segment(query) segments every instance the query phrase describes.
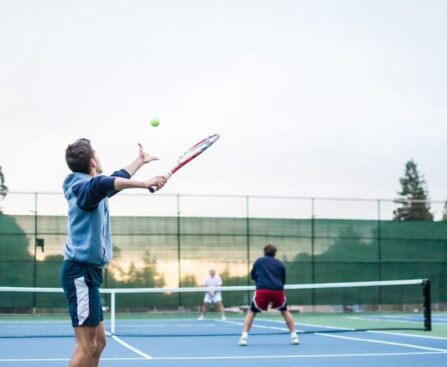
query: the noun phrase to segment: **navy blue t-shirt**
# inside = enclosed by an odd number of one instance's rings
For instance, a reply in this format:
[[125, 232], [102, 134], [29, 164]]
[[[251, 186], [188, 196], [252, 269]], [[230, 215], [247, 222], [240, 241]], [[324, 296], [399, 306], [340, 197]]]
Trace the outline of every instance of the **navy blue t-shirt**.
[[279, 260], [271, 256], [264, 256], [257, 259], [252, 268], [251, 273], [251, 277], [256, 283], [256, 289], [280, 290], [284, 290], [284, 285], [286, 281], [286, 272], [284, 264]]

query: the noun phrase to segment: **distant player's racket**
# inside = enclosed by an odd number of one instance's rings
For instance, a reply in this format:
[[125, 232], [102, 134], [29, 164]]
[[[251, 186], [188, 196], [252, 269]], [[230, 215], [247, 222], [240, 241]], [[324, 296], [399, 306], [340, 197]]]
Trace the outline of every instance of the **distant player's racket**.
[[209, 287], [209, 290], [208, 288], [207, 293], [211, 296], [209, 297], [214, 297], [214, 296], [216, 293], [217, 292], [215, 287]]
[[[220, 138], [219, 134], [214, 134], [202, 140], [193, 146], [184, 153], [179, 157], [177, 163], [173, 169], [166, 175], [168, 179], [177, 171], [202, 153], [212, 145]], [[152, 193], [158, 189], [154, 186], [150, 186], [148, 190]]]

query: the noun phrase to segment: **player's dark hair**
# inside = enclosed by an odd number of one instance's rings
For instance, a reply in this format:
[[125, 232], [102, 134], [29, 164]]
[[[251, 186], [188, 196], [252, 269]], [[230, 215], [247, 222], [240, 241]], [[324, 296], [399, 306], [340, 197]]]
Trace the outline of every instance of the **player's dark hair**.
[[90, 140], [84, 138], [80, 138], [73, 143], [69, 145], [66, 150], [65, 155], [66, 162], [68, 166], [72, 172], [78, 172], [88, 174], [90, 166], [90, 161], [94, 156], [94, 151], [90, 143]]
[[277, 249], [274, 245], [270, 244], [267, 244], [264, 248], [264, 255], [267, 256], [275, 257], [277, 250]]

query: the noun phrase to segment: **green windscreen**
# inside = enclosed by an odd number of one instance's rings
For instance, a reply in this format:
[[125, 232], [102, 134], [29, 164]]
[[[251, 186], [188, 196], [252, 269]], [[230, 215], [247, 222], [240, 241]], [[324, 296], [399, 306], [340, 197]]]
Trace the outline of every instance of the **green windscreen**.
[[[255, 260], [262, 255], [262, 249], [266, 243], [274, 243], [278, 248], [277, 257], [286, 264], [288, 284], [406, 279], [431, 279], [433, 303], [447, 303], [447, 291], [444, 283], [447, 278], [447, 222], [414, 221], [410, 222], [366, 220], [325, 219], [238, 218], [126, 216], [114, 216], [111, 223], [114, 249], [114, 259], [105, 272], [104, 287], [176, 287], [201, 286], [209, 270], [213, 268], [221, 277], [225, 286], [252, 284], [248, 274]], [[19, 286], [60, 287], [59, 275], [66, 235], [66, 216], [24, 215], [0, 215], [0, 286]], [[324, 302], [326, 297], [333, 298], [334, 294], [316, 291], [306, 293], [300, 301], [301, 305]], [[188, 296], [176, 296], [176, 302], [188, 302]], [[44, 248], [34, 246], [36, 239], [43, 240]]]

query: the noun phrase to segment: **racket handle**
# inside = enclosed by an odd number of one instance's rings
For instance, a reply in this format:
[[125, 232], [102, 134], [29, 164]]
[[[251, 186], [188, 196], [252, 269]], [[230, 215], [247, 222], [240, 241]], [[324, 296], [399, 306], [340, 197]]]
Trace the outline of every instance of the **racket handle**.
[[[156, 192], [157, 190], [156, 186], [152, 186], [148, 188], [149, 192], [152, 193]], [[172, 175], [172, 173], [169, 173], [166, 175], [166, 179], [169, 179]]]

